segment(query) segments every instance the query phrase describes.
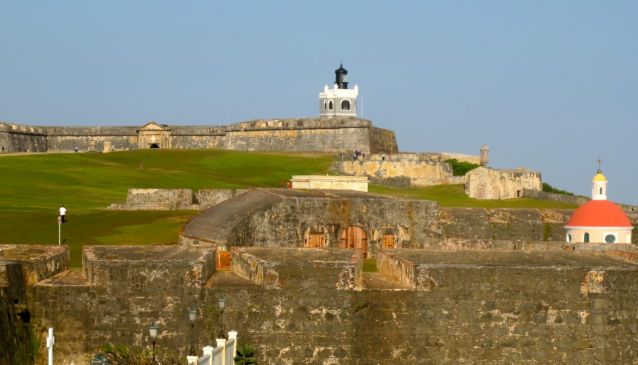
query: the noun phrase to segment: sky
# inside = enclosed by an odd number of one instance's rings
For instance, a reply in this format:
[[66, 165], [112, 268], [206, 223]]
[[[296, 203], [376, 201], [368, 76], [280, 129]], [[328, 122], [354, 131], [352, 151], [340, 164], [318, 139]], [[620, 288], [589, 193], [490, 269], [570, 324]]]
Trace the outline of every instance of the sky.
[[0, 0], [0, 121], [39, 125], [141, 125], [152, 120], [168, 124], [224, 124], [259, 118], [317, 117], [319, 93], [325, 84], [331, 84], [340, 61], [349, 72], [349, 82], [360, 86], [359, 115], [377, 126], [395, 131], [401, 152], [454, 152], [477, 154], [482, 144], [490, 145], [490, 166], [500, 168], [524, 167], [542, 172], [543, 182], [589, 197], [598, 158], [609, 181], [609, 198], [616, 201], [638, 205], [638, 160], [633, 143], [638, 134], [638, 1], [613, 1], [343, 1], [14, 1]]

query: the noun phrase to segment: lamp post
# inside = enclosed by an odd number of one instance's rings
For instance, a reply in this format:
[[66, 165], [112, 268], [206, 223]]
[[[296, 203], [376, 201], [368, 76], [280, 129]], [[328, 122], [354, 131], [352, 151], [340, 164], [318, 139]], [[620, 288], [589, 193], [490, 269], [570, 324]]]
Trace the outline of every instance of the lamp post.
[[222, 295], [218, 300], [218, 306], [220, 315], [219, 318], [220, 327], [219, 336], [218, 338], [225, 338], [223, 324], [223, 314], [225, 306], [225, 299]]
[[190, 308], [188, 312], [188, 315], [191, 327], [191, 342], [190, 346], [189, 355], [195, 355], [194, 334], [194, 327], [197, 315], [197, 309], [195, 308]]
[[152, 340], [152, 346], [153, 344], [152, 351], [152, 360], [154, 364], [156, 364], [155, 355], [156, 340], [158, 335], [159, 330], [159, 326], [154, 322], [150, 325], [149, 330], [149, 334]]

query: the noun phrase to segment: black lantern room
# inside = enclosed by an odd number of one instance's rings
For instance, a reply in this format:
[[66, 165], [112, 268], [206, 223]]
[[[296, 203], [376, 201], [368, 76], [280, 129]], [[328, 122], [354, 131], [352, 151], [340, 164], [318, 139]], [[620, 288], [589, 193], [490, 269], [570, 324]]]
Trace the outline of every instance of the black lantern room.
[[347, 77], [348, 72], [340, 63], [340, 67], [336, 70], [335, 69], [336, 80], [335, 78], [335, 83], [339, 89], [346, 89], [348, 88], [348, 84]]

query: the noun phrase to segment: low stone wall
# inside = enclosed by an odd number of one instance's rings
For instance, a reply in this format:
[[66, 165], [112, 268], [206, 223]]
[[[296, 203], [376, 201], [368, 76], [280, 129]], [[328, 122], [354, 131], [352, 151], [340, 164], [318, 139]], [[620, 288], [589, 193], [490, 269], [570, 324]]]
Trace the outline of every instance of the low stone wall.
[[358, 176], [368, 176], [373, 182], [394, 186], [398, 184], [405, 185], [401, 179], [408, 179], [410, 185], [423, 186], [464, 183], [464, 177], [457, 177], [453, 175], [451, 166], [446, 162], [440, 154], [413, 154], [403, 153], [401, 154], [371, 154], [354, 160], [345, 156], [343, 160], [334, 162], [332, 166], [333, 170], [340, 174]]
[[[235, 247], [232, 251], [232, 271], [238, 275], [266, 289], [280, 289], [285, 288], [308, 287], [344, 290], [353, 290], [362, 288], [362, 256], [352, 250], [297, 248], [291, 248], [267, 249], [263, 248]], [[307, 271], [304, 262], [312, 263], [314, 271]]]
[[582, 196], [572, 195], [553, 193], [537, 190], [523, 189], [523, 197], [528, 198], [546, 200], [556, 201], [571, 204], [577, 205], [581, 205], [585, 203], [591, 199]]
[[247, 191], [247, 189], [203, 189], [194, 193], [189, 189], [129, 189], [127, 195], [127, 201], [123, 204], [113, 203], [107, 209], [116, 210], [204, 210], [221, 203]]
[[191, 189], [129, 189], [128, 191], [126, 205], [131, 206], [158, 205], [167, 205], [171, 209], [189, 209], [193, 203], [193, 193]]
[[368, 178], [359, 176], [334, 176], [312, 175], [300, 175], [298, 176], [292, 176], [291, 184], [293, 189], [317, 189], [340, 190], [352, 190], [366, 192], [368, 191]]
[[0, 260], [7, 260], [19, 263], [21, 268], [25, 286], [33, 285], [58, 273], [67, 269], [70, 256], [68, 246], [27, 245], [8, 244], [6, 245], [0, 245]]
[[466, 175], [465, 192], [469, 197], [477, 199], [506, 199], [519, 198], [523, 197], [524, 189], [542, 191], [541, 173], [525, 169], [509, 170], [498, 170], [484, 167], [480, 167], [469, 171]]
[[138, 287], [154, 287], [158, 290], [162, 289], [158, 283], [170, 283], [171, 287], [163, 288], [169, 290], [174, 286], [195, 287], [202, 287], [214, 271], [215, 263], [215, 251], [210, 248], [197, 248], [181, 246], [154, 246], [150, 247], [138, 246], [84, 246], [83, 256], [84, 272], [89, 284], [97, 286], [108, 286], [118, 281], [124, 281], [132, 283]]
[[401, 258], [392, 250], [381, 250], [377, 256], [377, 264], [378, 272], [385, 277], [395, 281], [409, 288], [416, 289], [415, 270], [416, 266], [414, 262]]
[[274, 263], [259, 259], [242, 249], [238, 248], [233, 248], [232, 253], [232, 271], [238, 275], [262, 287], [269, 289], [279, 289], [282, 285], [279, 281], [279, 274], [273, 269]]
[[237, 189], [233, 190], [229, 189], [203, 189], [195, 192], [195, 200], [201, 210], [207, 209], [212, 207], [239, 195], [249, 190], [247, 189]]

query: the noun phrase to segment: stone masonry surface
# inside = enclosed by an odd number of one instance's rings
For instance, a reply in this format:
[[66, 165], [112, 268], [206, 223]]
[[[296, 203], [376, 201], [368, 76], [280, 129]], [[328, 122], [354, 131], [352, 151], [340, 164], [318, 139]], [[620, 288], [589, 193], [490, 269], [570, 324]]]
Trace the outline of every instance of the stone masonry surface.
[[[634, 304], [638, 296], [638, 267], [634, 264], [595, 252], [529, 251], [479, 251], [449, 252], [399, 249], [394, 251], [399, 259], [411, 262], [419, 271], [416, 278], [425, 290], [385, 289], [338, 290], [336, 286], [342, 271], [350, 264], [350, 251], [341, 250], [241, 248], [243, 253], [277, 272], [277, 285], [268, 287], [217, 280], [213, 286], [187, 286], [180, 275], [164, 275], [205, 254], [207, 249], [180, 251], [167, 262], [168, 248], [152, 250], [122, 248], [111, 255], [106, 247], [85, 256], [86, 264], [94, 260], [119, 262], [108, 281], [84, 282], [58, 276], [36, 284], [33, 304], [36, 333], [50, 324], [57, 330], [57, 351], [60, 364], [87, 364], [87, 354], [94, 353], [104, 343], [124, 344], [136, 348], [149, 348], [147, 325], [154, 320], [160, 324], [158, 351], [184, 358], [191, 338], [185, 309], [194, 305], [202, 317], [197, 321], [194, 341], [198, 344], [211, 343], [213, 336], [222, 328], [239, 330], [241, 342], [253, 344], [257, 349], [260, 363], [283, 364], [379, 364], [402, 363], [429, 364], [629, 364], [638, 358], [635, 349], [638, 341], [630, 332], [638, 324]], [[223, 318], [215, 305], [221, 295], [227, 300]], [[152, 259], [160, 259], [159, 264], [147, 265]]]

